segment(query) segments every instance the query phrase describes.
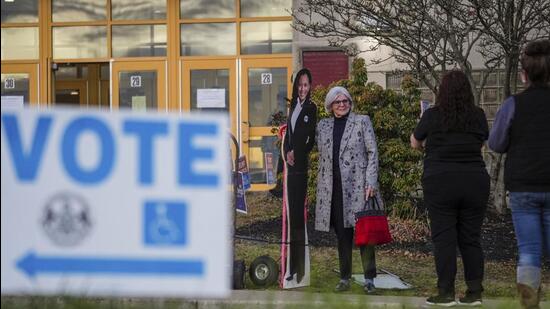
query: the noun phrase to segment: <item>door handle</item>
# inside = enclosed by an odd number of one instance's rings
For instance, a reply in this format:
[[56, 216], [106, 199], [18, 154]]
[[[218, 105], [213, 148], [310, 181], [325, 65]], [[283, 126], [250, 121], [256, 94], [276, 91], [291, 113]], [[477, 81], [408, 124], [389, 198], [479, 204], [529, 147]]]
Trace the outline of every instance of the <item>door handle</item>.
[[243, 121], [241, 125], [241, 130], [242, 142], [244, 143], [248, 143], [249, 141], [249, 123], [245, 121]]

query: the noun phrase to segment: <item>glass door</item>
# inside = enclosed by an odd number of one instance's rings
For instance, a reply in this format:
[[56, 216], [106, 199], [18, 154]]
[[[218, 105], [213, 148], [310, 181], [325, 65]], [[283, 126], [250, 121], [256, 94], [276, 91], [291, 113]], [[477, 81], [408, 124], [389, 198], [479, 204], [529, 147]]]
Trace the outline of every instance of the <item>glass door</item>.
[[52, 103], [56, 105], [67, 105], [77, 107], [110, 107], [109, 103], [110, 71], [110, 64], [105, 62], [77, 63], [67, 63], [57, 62], [52, 70], [53, 79], [53, 98]]
[[279, 160], [280, 150], [276, 135], [272, 133], [273, 123], [273, 116], [278, 113], [287, 114], [287, 99], [291, 94], [291, 84], [290, 80], [292, 67], [292, 58], [287, 58], [269, 59], [244, 59], [242, 63], [242, 95], [241, 124], [242, 151], [247, 155], [252, 185], [252, 190], [267, 190], [275, 186], [267, 184], [266, 160], [273, 162], [273, 171], [276, 171]]
[[235, 135], [236, 117], [236, 68], [236, 60], [214, 59], [204, 60], [182, 60], [182, 102], [181, 106], [183, 111], [206, 112], [219, 112], [228, 113], [231, 125], [231, 132]]
[[129, 108], [137, 111], [152, 110], [167, 111], [166, 92], [167, 92], [166, 79], [166, 70], [165, 61], [133, 61], [131, 62], [121, 61], [112, 63], [112, 80], [113, 84], [112, 95], [112, 108]]
[[2, 106], [22, 106], [31, 104], [33, 105], [38, 103], [38, 80], [37, 78], [38, 64], [1, 64], [1, 102]]

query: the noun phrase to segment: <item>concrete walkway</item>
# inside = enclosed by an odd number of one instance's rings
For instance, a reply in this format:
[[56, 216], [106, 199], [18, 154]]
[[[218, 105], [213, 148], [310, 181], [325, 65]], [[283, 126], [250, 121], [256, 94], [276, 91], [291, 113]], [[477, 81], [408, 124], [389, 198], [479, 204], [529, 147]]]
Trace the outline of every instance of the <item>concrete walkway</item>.
[[[442, 307], [425, 306], [425, 298], [417, 297], [384, 296], [349, 294], [326, 294], [291, 291], [269, 291], [247, 290], [237, 290], [232, 292], [231, 298], [223, 300], [203, 300], [197, 301], [195, 308], [442, 308]], [[518, 300], [509, 298], [504, 298], [500, 299], [483, 299], [483, 308], [520, 308]], [[542, 302], [541, 308], [550, 308], [550, 303]], [[464, 306], [457, 306], [457, 308], [464, 308]]]

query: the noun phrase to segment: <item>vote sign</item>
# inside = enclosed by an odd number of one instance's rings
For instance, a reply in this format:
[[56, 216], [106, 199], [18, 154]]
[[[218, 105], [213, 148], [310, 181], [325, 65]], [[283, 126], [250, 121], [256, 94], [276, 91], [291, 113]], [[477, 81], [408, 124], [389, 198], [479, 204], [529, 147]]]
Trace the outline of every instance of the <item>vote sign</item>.
[[127, 111], [108, 112], [73, 110], [1, 109], [1, 294], [24, 294], [107, 296], [225, 297], [230, 294], [231, 252], [231, 210], [226, 185], [229, 181], [229, 147], [225, 130], [228, 126], [226, 117], [218, 115], [140, 114]]

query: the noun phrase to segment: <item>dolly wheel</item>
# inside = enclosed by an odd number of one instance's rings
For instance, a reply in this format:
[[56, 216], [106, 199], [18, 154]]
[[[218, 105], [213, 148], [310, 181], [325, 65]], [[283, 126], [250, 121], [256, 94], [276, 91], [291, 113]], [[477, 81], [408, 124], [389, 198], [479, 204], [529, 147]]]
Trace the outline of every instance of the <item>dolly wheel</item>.
[[244, 260], [235, 260], [233, 266], [233, 289], [237, 290], [240, 289], [244, 289], [245, 287], [245, 264]]
[[275, 283], [277, 280], [279, 272], [278, 266], [275, 260], [269, 256], [265, 255], [257, 258], [250, 264], [249, 273], [252, 282], [257, 286], [263, 287], [267, 287]]

